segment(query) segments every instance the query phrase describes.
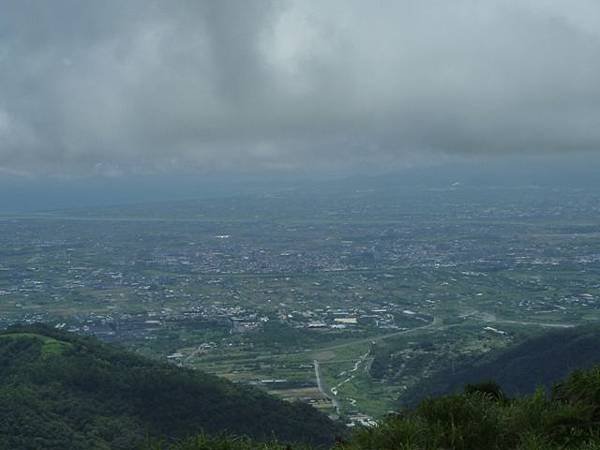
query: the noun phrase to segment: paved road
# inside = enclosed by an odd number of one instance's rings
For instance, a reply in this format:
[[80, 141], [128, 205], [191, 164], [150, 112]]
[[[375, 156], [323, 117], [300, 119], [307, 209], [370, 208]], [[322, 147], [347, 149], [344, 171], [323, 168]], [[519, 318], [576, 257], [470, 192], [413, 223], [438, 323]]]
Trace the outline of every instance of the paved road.
[[496, 315], [492, 313], [484, 312], [473, 310], [472, 312], [468, 313], [465, 317], [471, 316], [475, 315], [480, 317], [482, 321], [489, 323], [510, 324], [516, 325], [531, 326], [536, 326], [550, 328], [571, 328], [577, 325], [570, 323], [548, 322], [523, 321], [503, 319], [499, 319]]
[[321, 376], [319, 362], [315, 359], [313, 362], [315, 371], [315, 375], [317, 383], [317, 386], [322, 395], [323, 395], [330, 400], [338, 415], [340, 414], [340, 404], [338, 400], [331, 393], [323, 381]]

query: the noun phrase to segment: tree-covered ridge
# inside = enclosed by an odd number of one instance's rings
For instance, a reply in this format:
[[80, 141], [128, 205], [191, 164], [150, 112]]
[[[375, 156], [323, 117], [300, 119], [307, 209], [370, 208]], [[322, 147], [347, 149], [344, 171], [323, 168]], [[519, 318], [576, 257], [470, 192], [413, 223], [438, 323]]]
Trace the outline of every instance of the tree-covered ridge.
[[41, 326], [10, 329], [0, 334], [0, 448], [23, 449], [120, 449], [136, 448], [150, 438], [160, 438], [170, 441], [203, 432], [210, 434], [225, 433], [248, 436], [260, 441], [276, 439], [281, 442], [303, 442], [317, 445], [332, 444], [335, 436], [344, 430], [309, 405], [285, 403], [255, 389], [239, 386], [211, 375], [149, 360], [116, 347], [103, 344], [94, 338], [82, 337]]
[[465, 384], [478, 382], [492, 379], [502, 386], [505, 393], [510, 396], [532, 394], [540, 385], [549, 390], [553, 385], [566, 377], [574, 370], [590, 368], [600, 363], [600, 329], [596, 326], [591, 325], [550, 331], [529, 339], [505, 349], [491, 352], [480, 359], [468, 361], [441, 370], [428, 379], [423, 379], [419, 385], [404, 395], [402, 405], [415, 406], [426, 397], [435, 397], [460, 392]]
[[351, 443], [343, 446], [344, 450], [388, 449], [417, 450], [451, 449], [462, 450], [557, 450], [561, 449], [590, 450], [600, 449], [600, 367], [585, 371], [578, 371], [554, 387], [551, 394], [547, 394], [544, 389], [537, 390], [534, 394], [510, 399], [506, 397], [497, 384], [491, 382], [466, 386], [464, 393], [429, 399], [422, 402], [414, 410], [386, 418], [377, 428], [361, 430], [354, 435]]

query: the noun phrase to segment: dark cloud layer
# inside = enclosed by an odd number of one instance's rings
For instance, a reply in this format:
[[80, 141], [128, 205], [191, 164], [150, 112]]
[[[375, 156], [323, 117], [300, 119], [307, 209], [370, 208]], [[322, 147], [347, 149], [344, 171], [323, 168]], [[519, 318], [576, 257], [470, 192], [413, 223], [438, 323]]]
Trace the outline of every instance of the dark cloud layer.
[[192, 0], [155, 1], [1, 0], [0, 9], [0, 173], [112, 174], [193, 169], [204, 171], [390, 167], [425, 159], [470, 155], [589, 151], [600, 150], [600, 3], [594, 0], [564, 1], [536, 0], [462, 0], [344, 1]]

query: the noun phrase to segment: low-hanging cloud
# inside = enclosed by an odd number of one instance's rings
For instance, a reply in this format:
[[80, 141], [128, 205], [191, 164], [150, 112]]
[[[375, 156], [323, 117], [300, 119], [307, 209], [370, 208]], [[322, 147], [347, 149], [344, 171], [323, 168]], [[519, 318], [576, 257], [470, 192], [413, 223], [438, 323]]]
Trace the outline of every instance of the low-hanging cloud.
[[188, 169], [237, 171], [355, 167], [388, 167], [427, 156], [593, 151], [600, 149], [600, 4], [596, 1], [505, 0], [405, 0], [401, 1], [319, 0], [276, 1], [196, 0], [151, 1], [143, 0], [83, 2], [76, 0], [3, 0], [0, 13], [0, 167], [4, 172], [61, 174], [143, 172]]

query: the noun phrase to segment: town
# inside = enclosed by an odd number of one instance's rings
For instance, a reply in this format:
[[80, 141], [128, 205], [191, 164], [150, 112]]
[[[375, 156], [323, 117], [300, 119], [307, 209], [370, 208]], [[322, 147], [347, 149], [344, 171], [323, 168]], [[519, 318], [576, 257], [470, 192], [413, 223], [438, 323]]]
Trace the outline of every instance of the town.
[[167, 204], [62, 211], [0, 217], [0, 325], [45, 322], [72, 332], [91, 334], [172, 364], [196, 368], [264, 389], [285, 399], [305, 401], [347, 421], [349, 425], [365, 424], [395, 408], [419, 381], [458, 362], [510, 345], [550, 327], [567, 327], [598, 319], [600, 252], [599, 206], [591, 198], [566, 191], [557, 199], [541, 189], [493, 193], [498, 197], [492, 206], [475, 190], [451, 188], [394, 194], [372, 191], [317, 196], [310, 202], [300, 192]]

